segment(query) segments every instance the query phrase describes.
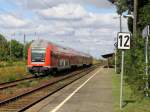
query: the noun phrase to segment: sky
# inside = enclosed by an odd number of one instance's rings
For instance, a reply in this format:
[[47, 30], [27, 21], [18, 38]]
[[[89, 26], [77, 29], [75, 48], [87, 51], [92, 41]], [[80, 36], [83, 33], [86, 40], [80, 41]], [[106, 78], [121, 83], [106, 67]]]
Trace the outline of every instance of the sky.
[[[110, 3], [106, 0], [0, 0], [0, 33], [4, 35], [8, 40], [13, 39], [23, 42], [23, 37], [25, 33], [26, 37], [26, 41], [30, 42], [29, 41], [37, 39], [42, 39], [50, 41], [63, 46], [72, 48], [76, 50], [91, 54], [93, 57], [100, 58], [101, 55], [114, 52], [114, 44], [116, 41], [117, 32], [119, 31], [119, 17], [116, 12], [116, 7]], [[123, 18], [123, 32], [127, 31], [127, 20]]]

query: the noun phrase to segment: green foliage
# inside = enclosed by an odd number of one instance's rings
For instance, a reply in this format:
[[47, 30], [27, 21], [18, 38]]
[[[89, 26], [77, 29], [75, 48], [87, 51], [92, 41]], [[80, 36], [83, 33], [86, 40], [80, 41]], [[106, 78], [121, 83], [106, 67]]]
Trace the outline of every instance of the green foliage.
[[24, 78], [24, 76], [25, 78], [27, 74], [26, 70], [26, 66], [22, 63], [24, 62], [18, 62], [20, 63], [16, 63], [12, 66], [1, 68], [0, 66], [0, 83], [11, 81]]
[[122, 14], [125, 10], [126, 12], [128, 5], [127, 7], [127, 2], [124, 0], [117, 0], [117, 13], [120, 14]]
[[[11, 56], [16, 59], [21, 59], [23, 56], [23, 45], [17, 41], [15, 40], [11, 40], [11, 51], [12, 55]], [[9, 43], [10, 45], [10, 42]]]
[[[139, 94], [137, 95], [144, 96], [145, 94], [145, 86], [147, 79], [146, 81], [145, 68], [145, 57], [144, 53], [145, 47], [145, 42], [143, 38], [142, 37], [142, 33], [141, 33], [143, 29], [146, 25], [150, 25], [150, 0], [138, 0], [138, 6], [137, 10], [138, 14], [137, 19], [137, 37], [132, 38], [131, 45], [131, 49], [126, 51], [125, 54], [125, 80], [130, 86], [134, 93], [135, 94]], [[130, 4], [124, 1], [127, 1], [125, 0], [118, 0], [117, 3], [117, 9], [118, 14], [121, 14], [126, 11], [129, 13], [134, 10], [133, 5], [133, 0], [131, 0]], [[128, 18], [128, 27], [130, 32], [133, 32], [133, 20], [132, 18]], [[118, 71], [120, 71], [121, 53], [120, 51], [117, 52], [118, 58]], [[149, 62], [150, 60], [150, 52], [149, 53]], [[149, 80], [149, 85], [150, 83], [150, 78]], [[150, 51], [150, 47], [149, 46], [149, 51]], [[149, 43], [150, 45], [150, 42]], [[150, 70], [150, 67], [149, 68]], [[150, 72], [149, 73], [150, 75]]]
[[16, 76], [14, 75], [10, 75], [10, 77], [9, 77], [7, 82], [15, 81], [16, 80]]
[[3, 60], [7, 60], [8, 56], [8, 52], [9, 46], [6, 39], [5, 38], [5, 37], [0, 34], [0, 59]]
[[141, 27], [142, 30], [146, 25], [150, 25], [150, 1], [149, 4], [145, 5], [144, 7], [140, 9], [140, 15], [139, 13], [140, 22], [139, 20]]
[[[113, 82], [112, 83], [113, 85], [112, 92], [114, 100], [113, 99], [114, 103], [113, 101], [114, 107], [114, 112], [150, 112], [150, 110], [149, 106], [150, 102], [149, 98], [146, 97], [144, 98], [136, 94], [133, 94], [133, 92], [131, 86], [129, 86], [129, 85], [125, 83], [123, 87], [123, 91], [124, 89], [123, 93], [124, 105], [125, 103], [123, 110], [120, 110], [119, 100], [120, 86], [120, 75], [113, 74], [112, 76], [113, 80], [112, 80]], [[110, 72], [113, 73], [113, 72], [114, 71]]]
[[[25, 59], [27, 59], [28, 47], [29, 47], [31, 43], [26, 43], [25, 48], [23, 44], [18, 41], [14, 40], [8, 41], [6, 39], [3, 35], [0, 34], [0, 67], [3, 66], [7, 65], [11, 65], [13, 60], [14, 61], [22, 60], [24, 55]], [[11, 57], [10, 56], [10, 47], [11, 49]], [[7, 64], [5, 63], [7, 60]], [[11, 59], [10, 61], [10, 57]]]
[[131, 50], [127, 51], [125, 57], [126, 61], [125, 62], [125, 69], [126, 81], [131, 87], [134, 92], [134, 93], [138, 93], [142, 94], [144, 93], [145, 83], [144, 79], [145, 73], [145, 67], [144, 69], [145, 65], [145, 61], [144, 58], [145, 60], [144, 51], [144, 40], [140, 37], [138, 38], [134, 38], [131, 40], [135, 42], [133, 43], [136, 43], [136, 45], [132, 45]]

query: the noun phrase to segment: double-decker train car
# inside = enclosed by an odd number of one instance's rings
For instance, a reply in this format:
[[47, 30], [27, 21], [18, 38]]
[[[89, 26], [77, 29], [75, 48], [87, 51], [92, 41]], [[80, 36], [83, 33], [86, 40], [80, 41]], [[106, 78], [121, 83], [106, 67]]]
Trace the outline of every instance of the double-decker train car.
[[73, 68], [73, 67], [88, 66], [92, 65], [92, 56], [91, 56], [88, 54], [82, 53], [74, 50], [70, 48], [66, 48], [55, 44], [44, 40], [36, 40], [32, 42], [28, 50], [28, 63], [27, 67], [29, 72], [33, 74], [45, 73], [46, 74], [52, 71], [56, 71]]

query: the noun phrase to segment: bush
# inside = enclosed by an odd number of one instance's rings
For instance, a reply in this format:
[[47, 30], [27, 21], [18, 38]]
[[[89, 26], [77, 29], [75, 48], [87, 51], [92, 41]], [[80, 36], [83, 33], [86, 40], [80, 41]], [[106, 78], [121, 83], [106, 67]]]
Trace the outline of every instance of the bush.
[[135, 94], [139, 94], [144, 95], [145, 91], [145, 85], [146, 81], [145, 74], [145, 63], [144, 46], [144, 39], [140, 36], [137, 37], [132, 39], [132, 45], [130, 50], [128, 51], [126, 51], [125, 56], [125, 77], [126, 75], [125, 81], [130, 85], [132, 89]]

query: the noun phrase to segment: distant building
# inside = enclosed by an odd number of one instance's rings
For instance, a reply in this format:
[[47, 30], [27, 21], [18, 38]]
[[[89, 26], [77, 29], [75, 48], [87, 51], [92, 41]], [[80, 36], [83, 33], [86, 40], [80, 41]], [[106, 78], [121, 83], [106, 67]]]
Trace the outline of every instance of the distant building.
[[104, 67], [111, 68], [114, 66], [110, 63], [110, 60], [112, 60], [115, 54], [113, 53], [108, 53], [110, 54], [105, 54], [101, 56], [106, 59], [107, 59], [107, 65]]

